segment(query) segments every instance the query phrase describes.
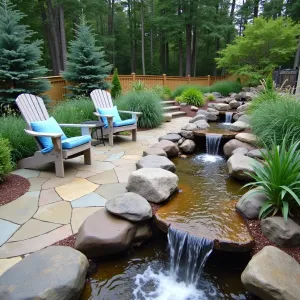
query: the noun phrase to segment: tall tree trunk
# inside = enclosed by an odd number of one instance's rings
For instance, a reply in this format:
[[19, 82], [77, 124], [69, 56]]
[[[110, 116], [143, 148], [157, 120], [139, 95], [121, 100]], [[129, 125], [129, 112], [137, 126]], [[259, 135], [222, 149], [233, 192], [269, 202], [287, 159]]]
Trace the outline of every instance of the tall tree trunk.
[[253, 8], [253, 17], [256, 18], [258, 17], [258, 13], [259, 9], [260, 0], [254, 0], [253, 3], [254, 7]]
[[60, 40], [62, 64], [63, 70], [66, 70], [67, 56], [67, 52], [66, 37], [65, 33], [64, 14], [64, 9], [62, 4], [61, 3], [58, 7], [59, 11], [59, 22]]
[[[236, 3], [236, 0], [232, 0], [230, 14], [230, 24], [233, 24], [234, 20], [234, 15]], [[226, 43], [229, 44], [230, 44], [232, 37], [232, 33], [230, 32], [228, 32], [227, 37]]]
[[197, 42], [197, 27], [195, 24], [193, 27], [192, 45], [193, 46], [192, 51], [192, 62], [193, 74], [194, 78], [196, 76], [196, 72], [195, 67], [197, 62], [196, 61]]
[[[151, 73], [153, 73], [153, 69], [154, 63], [153, 65], [154, 59], [153, 42], [153, 24], [151, 21], [150, 36], [150, 61], [151, 69]], [[151, 10], [152, 20], [154, 17], [154, 0], [151, 0]]]
[[183, 76], [183, 45], [182, 36], [180, 36], [179, 39], [178, 43], [179, 53], [179, 58], [178, 56], [179, 62], [179, 76]]
[[128, 0], [128, 17], [129, 21], [130, 35], [130, 43], [131, 61], [131, 73], [136, 72], [135, 64], [135, 60], [134, 55], [135, 57], [134, 48], [133, 33], [132, 16], [132, 0]]
[[187, 24], [186, 27], [186, 76], [191, 75], [191, 45], [192, 33], [191, 35], [192, 30], [192, 26], [191, 24]]
[[145, 68], [145, 40], [144, 23], [144, 13], [143, 8], [144, 2], [145, 1], [141, 0], [141, 33], [142, 43], [141, 47], [142, 63], [142, 71], [143, 75], [146, 75]]
[[300, 64], [300, 38], [299, 38], [297, 51], [295, 57], [293, 69], [294, 67], [294, 69], [299, 68]]
[[165, 52], [164, 50], [165, 55], [164, 59], [165, 63], [164, 73], [167, 74], [168, 74], [169, 70], [169, 43], [167, 42], [165, 42]]

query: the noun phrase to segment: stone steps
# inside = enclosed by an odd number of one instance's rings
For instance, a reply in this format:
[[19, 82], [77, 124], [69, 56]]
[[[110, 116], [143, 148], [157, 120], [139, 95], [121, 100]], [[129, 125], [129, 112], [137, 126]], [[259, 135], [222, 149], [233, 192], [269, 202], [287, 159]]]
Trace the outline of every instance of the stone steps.
[[166, 101], [161, 101], [161, 102], [163, 106], [168, 105], [174, 105], [175, 103], [175, 101], [173, 100], [164, 100]]
[[163, 107], [163, 109], [165, 112], [169, 112], [179, 110], [182, 108], [180, 106], [176, 106], [174, 105], [172, 106], [167, 106]]
[[175, 112], [171, 112], [172, 118], [181, 117], [185, 116], [186, 114], [186, 112], [182, 111], [179, 111]]

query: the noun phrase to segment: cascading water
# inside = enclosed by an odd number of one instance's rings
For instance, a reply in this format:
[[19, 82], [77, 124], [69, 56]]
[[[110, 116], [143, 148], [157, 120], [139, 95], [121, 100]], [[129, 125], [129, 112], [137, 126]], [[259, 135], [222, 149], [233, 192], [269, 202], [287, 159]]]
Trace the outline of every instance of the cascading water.
[[215, 156], [218, 155], [219, 147], [222, 136], [221, 134], [206, 134], [206, 152], [207, 154]]
[[136, 300], [201, 300], [208, 299], [205, 292], [201, 287], [201, 282], [200, 277], [205, 264], [213, 248], [213, 241], [203, 238], [194, 236], [176, 229], [169, 228], [168, 235], [168, 244], [170, 251], [170, 269], [168, 272], [160, 271], [157, 273], [153, 271], [151, 267], [148, 267], [144, 273], [136, 276], [135, 285], [137, 286], [134, 291], [133, 294]]
[[232, 119], [233, 113], [231, 112], [226, 112], [225, 117], [225, 121], [226, 125], [227, 123], [231, 124], [232, 123]]

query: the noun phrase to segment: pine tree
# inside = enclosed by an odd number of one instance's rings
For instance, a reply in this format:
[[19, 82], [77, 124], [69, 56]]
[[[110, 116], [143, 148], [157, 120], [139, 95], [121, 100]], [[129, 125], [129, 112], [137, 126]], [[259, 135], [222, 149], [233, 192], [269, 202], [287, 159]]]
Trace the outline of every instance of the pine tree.
[[1, 0], [0, 9], [0, 105], [12, 105], [18, 95], [22, 93], [29, 93], [37, 95], [41, 94], [50, 88], [50, 84], [46, 79], [35, 79], [46, 75], [47, 69], [39, 65], [39, 61], [41, 60], [41, 47], [42, 41], [38, 40], [31, 42], [31, 38], [34, 34], [33, 30], [28, 29], [28, 26], [20, 24], [20, 22], [25, 16], [11, 4], [9, 0]]
[[120, 81], [118, 75], [118, 70], [116, 67], [114, 70], [114, 74], [112, 79], [112, 83], [111, 94], [114, 99], [119, 97], [121, 95], [122, 91], [122, 89]]
[[71, 41], [68, 56], [67, 69], [63, 74], [64, 79], [71, 83], [67, 88], [71, 91], [73, 95], [80, 95], [89, 96], [90, 92], [95, 89], [106, 89], [110, 86], [105, 80], [109, 73], [112, 67], [105, 60], [105, 55], [104, 51], [101, 51], [102, 48], [96, 46], [95, 36], [92, 31], [91, 27], [87, 23], [84, 16], [82, 16], [75, 32], [75, 40]]

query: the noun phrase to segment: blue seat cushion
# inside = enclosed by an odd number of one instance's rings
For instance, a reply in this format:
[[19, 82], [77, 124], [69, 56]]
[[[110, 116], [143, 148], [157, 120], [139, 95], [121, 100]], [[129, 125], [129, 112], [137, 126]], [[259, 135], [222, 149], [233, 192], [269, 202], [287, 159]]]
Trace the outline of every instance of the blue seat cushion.
[[122, 121], [118, 122], [114, 122], [114, 127], [119, 127], [123, 126], [136, 124], [136, 119], [129, 119]]
[[[97, 109], [99, 114], [104, 115], [109, 115], [113, 116], [113, 122], [121, 122], [122, 120], [119, 114], [116, 106], [114, 106], [110, 108], [99, 108]], [[107, 128], [108, 126], [108, 121], [106, 117], [101, 117], [104, 124], [104, 127]]]
[[83, 136], [74, 137], [70, 138], [68, 138], [62, 141], [62, 148], [65, 149], [72, 149], [76, 147], [87, 143], [91, 141], [91, 136], [87, 135], [83, 135]]
[[[62, 141], [66, 139], [68, 139], [67, 138], [63, 131], [57, 122], [52, 116], [48, 120], [35, 122], [31, 122], [31, 127], [33, 131], [43, 133], [60, 133], [62, 134], [61, 139]], [[52, 139], [49, 137], [38, 137], [38, 139], [41, 144], [43, 148], [41, 152], [43, 153], [47, 153], [51, 152], [54, 146], [53, 147]]]

